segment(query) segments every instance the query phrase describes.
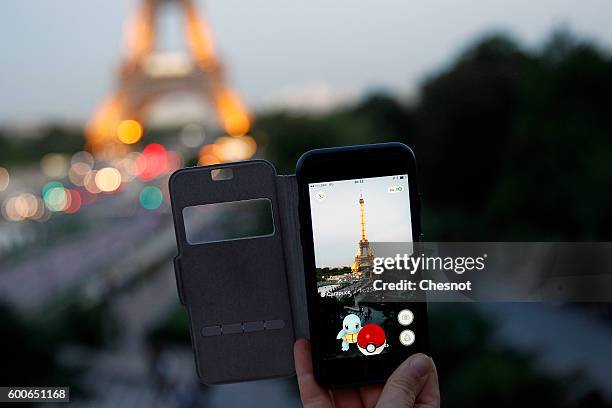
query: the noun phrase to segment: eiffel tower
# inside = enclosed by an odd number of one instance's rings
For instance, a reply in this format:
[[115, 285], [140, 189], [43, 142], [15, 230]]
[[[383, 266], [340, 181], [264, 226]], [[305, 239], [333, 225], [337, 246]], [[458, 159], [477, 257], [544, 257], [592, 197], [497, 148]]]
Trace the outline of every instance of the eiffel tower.
[[360, 239], [358, 245], [358, 251], [351, 269], [354, 273], [359, 273], [366, 278], [370, 278], [373, 269], [374, 257], [366, 235], [365, 206], [363, 195], [360, 195], [359, 203], [360, 207]]
[[[229, 87], [225, 79], [223, 66], [215, 54], [211, 35], [206, 22], [199, 14], [193, 0], [142, 0], [133, 20], [129, 23], [125, 32], [127, 43], [127, 54], [120, 66], [116, 88], [100, 105], [86, 126], [87, 148], [97, 154], [112, 157], [128, 152], [130, 147], [118, 139], [117, 130], [119, 124], [126, 120], [134, 120], [142, 124], [146, 107], [164, 94], [185, 91], [199, 95], [213, 105], [220, 127], [232, 136], [243, 136], [249, 131], [251, 118], [249, 113], [236, 92]], [[158, 14], [167, 6], [179, 6], [183, 13], [188, 54], [165, 54], [156, 51], [156, 22]]]

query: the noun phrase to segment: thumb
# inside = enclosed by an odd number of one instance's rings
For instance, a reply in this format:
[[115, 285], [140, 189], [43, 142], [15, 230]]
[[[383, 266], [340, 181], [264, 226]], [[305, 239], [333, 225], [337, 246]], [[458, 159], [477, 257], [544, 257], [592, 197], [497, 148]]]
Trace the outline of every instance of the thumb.
[[430, 374], [435, 374], [435, 366], [430, 358], [423, 354], [414, 354], [400, 365], [392, 374], [387, 381], [384, 387], [377, 404], [377, 408], [390, 407], [414, 407], [416, 400], [426, 383]]

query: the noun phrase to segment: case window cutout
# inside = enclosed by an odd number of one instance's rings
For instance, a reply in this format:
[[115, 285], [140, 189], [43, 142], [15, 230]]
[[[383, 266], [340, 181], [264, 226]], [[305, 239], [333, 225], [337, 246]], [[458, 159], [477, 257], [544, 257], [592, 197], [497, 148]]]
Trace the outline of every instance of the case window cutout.
[[274, 235], [275, 229], [272, 212], [272, 205], [270, 200], [266, 198], [209, 204], [185, 207], [182, 212], [187, 242], [192, 245], [252, 238], [259, 238]]

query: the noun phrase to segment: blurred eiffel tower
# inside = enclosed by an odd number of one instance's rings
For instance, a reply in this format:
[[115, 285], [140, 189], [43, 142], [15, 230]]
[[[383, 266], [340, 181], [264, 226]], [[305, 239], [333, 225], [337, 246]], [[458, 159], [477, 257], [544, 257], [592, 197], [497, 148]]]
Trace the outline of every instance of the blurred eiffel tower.
[[[129, 151], [129, 147], [122, 143], [117, 136], [117, 128], [123, 120], [134, 120], [142, 124], [143, 113], [147, 106], [163, 95], [178, 91], [186, 91], [200, 95], [212, 104], [221, 127], [232, 136], [242, 136], [250, 130], [250, 115], [238, 95], [226, 83], [223, 67], [215, 54], [211, 35], [206, 22], [199, 14], [193, 0], [142, 0], [133, 20], [129, 22], [125, 33], [127, 42], [127, 54], [121, 63], [118, 75], [118, 80], [115, 91], [103, 101], [86, 126], [87, 148], [99, 155], [113, 157]], [[157, 29], [157, 17], [166, 5], [178, 6], [183, 13], [188, 55], [156, 52]]]

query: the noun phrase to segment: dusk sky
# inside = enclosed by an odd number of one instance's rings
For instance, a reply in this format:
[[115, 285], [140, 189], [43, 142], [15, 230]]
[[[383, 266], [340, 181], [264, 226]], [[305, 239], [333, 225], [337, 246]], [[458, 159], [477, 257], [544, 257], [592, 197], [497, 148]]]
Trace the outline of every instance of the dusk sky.
[[[523, 43], [533, 47], [541, 45], [553, 29], [563, 25], [582, 38], [592, 39], [609, 50], [612, 45], [612, 18], [608, 0], [518, 0], [424, 1], [386, 0], [382, 1], [314, 0], [295, 2], [276, 0], [211, 0], [198, 2], [202, 11], [206, 10], [218, 51], [229, 70], [230, 81], [253, 109], [280, 106], [329, 106], [347, 100], [352, 100], [369, 91], [383, 89], [406, 97], [413, 95], [426, 77], [444, 68], [466, 47], [487, 32], [496, 31], [507, 32]], [[114, 74], [122, 53], [122, 27], [135, 8], [137, 0], [55, 0], [51, 1], [3, 0], [0, 16], [0, 48], [2, 52], [0, 83], [0, 121], [4, 123], [53, 120], [84, 121], [115, 83]], [[160, 24], [163, 50], [183, 47], [177, 10], [164, 16]]]
[[[357, 252], [360, 235], [360, 214], [359, 197], [362, 192], [365, 203], [366, 231], [369, 242], [412, 242], [410, 203], [407, 178], [400, 180], [392, 180], [390, 176], [365, 179], [363, 184], [355, 184], [353, 180], [334, 182], [333, 187], [311, 187], [310, 191], [316, 267], [342, 267], [351, 265]], [[403, 186], [403, 192], [391, 193], [387, 190], [391, 186]], [[320, 201], [315, 198], [316, 192], [324, 192], [326, 198]]]

